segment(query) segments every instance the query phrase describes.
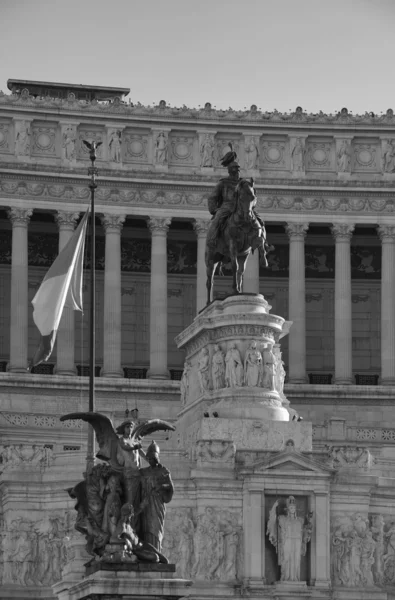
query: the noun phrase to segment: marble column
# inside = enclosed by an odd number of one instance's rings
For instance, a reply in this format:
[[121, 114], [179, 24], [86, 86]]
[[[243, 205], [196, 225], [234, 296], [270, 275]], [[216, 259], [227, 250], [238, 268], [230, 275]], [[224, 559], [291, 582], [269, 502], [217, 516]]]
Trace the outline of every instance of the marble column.
[[196, 314], [206, 306], [207, 293], [206, 282], [207, 278], [206, 274], [205, 257], [205, 249], [207, 232], [211, 221], [204, 219], [195, 219], [194, 228], [197, 235], [197, 268], [196, 291]]
[[101, 376], [106, 377], [123, 377], [123, 372], [121, 364], [121, 333], [122, 329], [121, 316], [121, 231], [125, 216], [106, 214], [102, 216], [101, 221], [105, 231], [105, 261], [104, 284], [104, 316], [103, 333], [104, 337], [103, 350], [103, 367], [101, 371]]
[[354, 228], [353, 224], [340, 223], [332, 225], [332, 231], [335, 241], [335, 343], [335, 374], [334, 383], [344, 385], [353, 384], [352, 373], [352, 310], [351, 261], [350, 246], [352, 234]]
[[150, 367], [146, 377], [154, 379], [168, 379], [170, 376], [167, 366], [167, 232], [172, 218], [163, 218], [151, 217], [148, 224], [152, 234], [151, 249], [151, 270], [150, 293]]
[[247, 261], [247, 264], [243, 279], [243, 293], [252, 293], [259, 294], [259, 254], [257, 249], [253, 254], [251, 253]]
[[265, 535], [264, 506], [265, 502], [263, 484], [258, 490], [246, 482], [243, 494], [243, 525], [245, 537], [244, 552], [244, 570], [247, 584], [249, 587], [260, 586], [265, 582]]
[[[74, 310], [65, 306], [58, 330], [57, 337], [57, 361], [54, 373], [58, 375], [74, 376], [77, 371], [75, 364], [75, 319]], [[58, 211], [55, 217], [59, 232], [59, 240], [58, 244], [59, 252], [63, 249], [72, 236], [74, 231], [76, 222], [79, 216], [79, 212], [70, 212]]]
[[[11, 297], [10, 320], [10, 360], [8, 366], [8, 371], [15, 373], [28, 373], [28, 363], [28, 225], [33, 209], [12, 208], [7, 212], [12, 224], [12, 252], [11, 275]], [[39, 334], [37, 332], [37, 342], [39, 338]]]
[[378, 231], [382, 244], [382, 264], [381, 287], [381, 385], [395, 385], [395, 322], [394, 315], [395, 293], [395, 226], [379, 225]]
[[290, 383], [297, 383], [301, 384], [306, 382], [306, 316], [305, 293], [305, 238], [309, 223], [287, 223], [286, 230], [290, 240], [289, 253], [289, 304], [288, 319], [293, 323], [290, 331], [289, 340], [289, 367], [288, 371]]

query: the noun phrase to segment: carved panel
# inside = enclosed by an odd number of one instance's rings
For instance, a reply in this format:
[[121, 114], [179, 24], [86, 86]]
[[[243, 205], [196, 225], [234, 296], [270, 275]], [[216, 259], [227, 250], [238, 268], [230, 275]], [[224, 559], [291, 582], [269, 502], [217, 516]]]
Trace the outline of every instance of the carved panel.
[[5, 122], [3, 120], [0, 124], [0, 153], [7, 153], [5, 154], [11, 153], [11, 127], [12, 127], [11, 123]]
[[287, 154], [287, 146], [286, 139], [264, 139], [262, 144], [261, 159], [261, 165], [263, 169], [272, 170], [284, 170], [289, 168], [289, 158]]
[[170, 138], [170, 164], [177, 165], [190, 165], [194, 163], [194, 152], [195, 136], [193, 135], [171, 133]]
[[333, 140], [308, 140], [306, 144], [306, 169], [310, 171], [326, 171], [334, 169], [333, 162]]
[[379, 144], [378, 140], [364, 140], [355, 138], [353, 142], [353, 147], [352, 170], [356, 172], [379, 172], [379, 167], [378, 161], [379, 155]]
[[35, 123], [32, 128], [33, 136], [32, 151], [32, 155], [50, 157], [56, 156], [56, 125], [50, 126], [42, 124], [37, 124]]
[[148, 156], [149, 132], [125, 130], [123, 137], [123, 161], [125, 162], [145, 164], [148, 162]]

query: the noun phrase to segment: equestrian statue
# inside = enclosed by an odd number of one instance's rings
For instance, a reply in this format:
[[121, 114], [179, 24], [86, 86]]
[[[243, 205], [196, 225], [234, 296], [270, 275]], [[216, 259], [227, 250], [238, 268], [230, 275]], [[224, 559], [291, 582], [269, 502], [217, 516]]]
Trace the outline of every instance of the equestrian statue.
[[221, 178], [208, 199], [208, 208], [213, 217], [208, 230], [206, 244], [205, 259], [207, 275], [207, 306], [213, 299], [213, 280], [218, 264], [220, 273], [222, 274], [222, 263], [230, 259], [232, 267], [233, 279], [232, 290], [234, 294], [242, 293], [242, 282], [248, 258], [251, 252], [258, 251], [261, 265], [267, 268], [268, 264], [265, 254], [273, 248], [266, 243], [266, 232], [264, 224], [255, 211], [257, 200], [253, 178], [240, 178], [240, 166], [237, 160], [237, 154], [229, 143], [230, 151], [222, 158], [221, 165], [228, 168], [228, 177]]

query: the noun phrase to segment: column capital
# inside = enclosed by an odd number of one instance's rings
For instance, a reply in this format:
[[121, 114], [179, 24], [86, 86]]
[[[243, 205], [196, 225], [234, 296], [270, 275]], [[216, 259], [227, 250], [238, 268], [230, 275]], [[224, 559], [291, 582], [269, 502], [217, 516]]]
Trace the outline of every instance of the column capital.
[[112, 232], [116, 231], [120, 232], [126, 217], [123, 215], [104, 214], [100, 218], [104, 229], [106, 233], [111, 231]]
[[306, 236], [307, 231], [309, 227], [309, 223], [287, 223], [285, 226], [286, 232], [288, 235], [290, 239], [304, 239]]
[[152, 234], [166, 234], [170, 225], [171, 221], [170, 217], [163, 218], [155, 217], [150, 217], [148, 221], [148, 226]]
[[193, 225], [195, 231], [198, 237], [202, 237], [206, 236], [208, 230], [211, 222], [211, 220], [205, 219], [195, 219]]
[[334, 223], [331, 227], [332, 234], [336, 242], [339, 241], [347, 241], [351, 240], [352, 234], [355, 228], [355, 224], [343, 223]]
[[394, 242], [395, 240], [395, 226], [383, 225], [378, 225], [377, 227], [377, 231], [382, 243], [389, 242]]
[[55, 215], [55, 220], [58, 226], [58, 230], [65, 231], [69, 230], [72, 231], [75, 229], [76, 221], [78, 220], [80, 213], [78, 212], [74, 212], [58, 211]]
[[8, 216], [13, 226], [18, 225], [23, 225], [27, 226], [31, 217], [33, 213], [33, 209], [25, 209], [13, 207], [8, 210]]

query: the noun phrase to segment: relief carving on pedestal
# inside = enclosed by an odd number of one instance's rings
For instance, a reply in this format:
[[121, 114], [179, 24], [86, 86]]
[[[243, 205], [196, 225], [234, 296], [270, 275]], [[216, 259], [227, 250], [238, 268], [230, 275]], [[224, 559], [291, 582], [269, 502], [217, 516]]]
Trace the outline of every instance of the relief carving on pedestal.
[[66, 562], [65, 543], [65, 537], [70, 534], [71, 526], [70, 512], [62, 515], [50, 514], [38, 521], [33, 521], [20, 516], [8, 523], [3, 523], [0, 534], [1, 545], [0, 550], [3, 562], [3, 575], [0, 579], [0, 583], [25, 586], [48, 586], [61, 579], [61, 570]]
[[369, 468], [373, 461], [373, 459], [368, 449], [363, 447], [343, 446], [339, 447], [329, 446], [327, 447], [329, 460], [331, 467], [335, 469], [348, 468]]
[[186, 360], [184, 364], [184, 368], [182, 376], [180, 382], [181, 404], [182, 408], [186, 405], [188, 401], [189, 387], [189, 378], [191, 367], [190, 361]]
[[196, 445], [196, 455], [198, 463], [217, 462], [233, 464], [235, 459], [236, 451], [235, 443], [224, 440], [199, 440]]
[[394, 524], [389, 524], [386, 532], [384, 528], [384, 521], [381, 515], [373, 515], [371, 525], [369, 519], [360, 513], [351, 516], [335, 517], [332, 522], [332, 578], [335, 585], [349, 587], [362, 587], [392, 583], [395, 583], [395, 528]]
[[216, 344], [214, 347], [214, 353], [212, 357], [211, 365], [211, 369], [213, 386], [213, 390], [221, 389], [225, 387], [225, 356], [221, 349], [219, 345]]
[[202, 580], [234, 580], [240, 578], [241, 573], [242, 529], [238, 521], [238, 516], [231, 511], [207, 506], [202, 512], [196, 515], [195, 511], [190, 508], [181, 508], [169, 511], [169, 519], [167, 520], [164, 550], [168, 555], [171, 562], [177, 564], [177, 576]]
[[38, 469], [42, 471], [51, 466], [53, 459], [53, 449], [47, 446], [30, 445], [21, 444], [17, 445], [8, 445], [0, 446], [0, 473], [6, 471], [25, 469], [32, 470]]

